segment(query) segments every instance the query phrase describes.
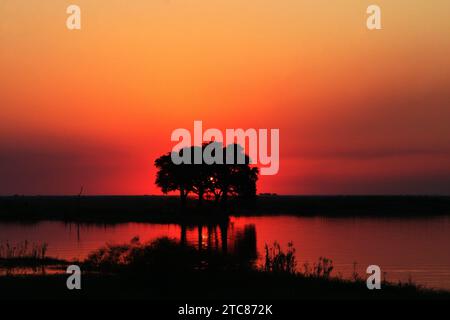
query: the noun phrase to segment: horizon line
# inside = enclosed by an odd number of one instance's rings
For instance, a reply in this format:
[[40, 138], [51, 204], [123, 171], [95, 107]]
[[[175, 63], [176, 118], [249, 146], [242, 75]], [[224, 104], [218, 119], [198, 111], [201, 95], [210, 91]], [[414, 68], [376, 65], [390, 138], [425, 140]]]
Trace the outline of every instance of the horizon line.
[[[289, 197], [356, 197], [450, 197], [450, 194], [382, 194], [289, 194], [267, 193], [261, 193], [256, 196]], [[0, 195], [0, 197], [4, 198], [9, 197], [178, 197], [178, 194], [166, 194], [168, 195], [160, 194], [86, 194], [82, 195], [72, 194], [11, 194], [7, 195], [3, 194], [5, 195]], [[188, 196], [191, 198], [196, 198], [194, 197]]]

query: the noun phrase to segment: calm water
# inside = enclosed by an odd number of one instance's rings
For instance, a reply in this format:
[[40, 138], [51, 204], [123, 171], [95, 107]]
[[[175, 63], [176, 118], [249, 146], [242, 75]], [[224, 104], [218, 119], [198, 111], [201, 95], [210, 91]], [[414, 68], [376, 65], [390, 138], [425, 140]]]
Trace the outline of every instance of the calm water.
[[334, 273], [349, 278], [354, 269], [354, 262], [357, 262], [357, 271], [364, 275], [365, 268], [371, 264], [379, 265], [389, 281], [408, 281], [410, 276], [414, 282], [430, 287], [450, 289], [450, 217], [401, 219], [357, 218], [311, 218], [284, 216], [275, 217], [232, 217], [228, 226], [182, 228], [178, 225], [168, 225], [141, 223], [129, 223], [113, 225], [86, 225], [68, 224], [61, 222], [42, 222], [35, 224], [0, 223], [0, 243], [8, 241], [13, 244], [25, 241], [48, 244], [48, 256], [66, 259], [83, 259], [92, 251], [108, 243], [118, 244], [128, 242], [137, 235], [142, 242], [165, 236], [186, 241], [202, 249], [214, 248], [232, 251], [237, 249], [242, 239], [253, 241], [258, 255], [258, 263], [262, 263], [264, 256], [264, 245], [278, 241], [284, 248], [290, 240], [294, 243], [299, 269], [307, 261], [312, 265], [321, 256], [332, 259], [335, 267]]

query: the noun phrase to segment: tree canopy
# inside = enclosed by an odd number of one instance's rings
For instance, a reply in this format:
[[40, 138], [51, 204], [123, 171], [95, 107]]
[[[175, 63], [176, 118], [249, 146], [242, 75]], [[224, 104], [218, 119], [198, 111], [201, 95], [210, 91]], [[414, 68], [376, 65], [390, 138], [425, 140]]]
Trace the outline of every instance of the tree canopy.
[[[155, 160], [155, 165], [158, 170], [155, 183], [165, 194], [169, 192], [179, 191], [181, 201], [183, 205], [186, 203], [187, 196], [191, 193], [196, 194], [200, 205], [206, 196], [212, 198], [217, 202], [226, 203], [229, 197], [252, 198], [256, 196], [256, 183], [258, 179], [259, 169], [250, 165], [250, 160], [249, 156], [243, 153], [243, 149], [239, 144], [234, 144], [224, 147], [220, 144], [215, 142], [211, 142], [198, 146], [192, 146], [181, 149], [175, 155], [170, 152], [163, 155]], [[194, 157], [197, 152], [203, 155], [205, 150], [215, 159], [223, 159], [209, 164], [204, 161], [203, 156], [201, 163], [195, 163]], [[175, 164], [172, 160], [174, 155], [182, 158], [192, 160], [187, 163]], [[227, 155], [230, 159], [230, 153], [234, 161], [227, 161]]]

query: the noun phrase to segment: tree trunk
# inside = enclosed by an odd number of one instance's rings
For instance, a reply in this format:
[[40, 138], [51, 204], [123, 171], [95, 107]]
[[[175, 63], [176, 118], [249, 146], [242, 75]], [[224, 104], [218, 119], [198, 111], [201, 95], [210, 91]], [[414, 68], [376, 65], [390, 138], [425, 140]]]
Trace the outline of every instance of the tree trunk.
[[221, 206], [222, 205], [223, 207], [227, 207], [226, 206], [228, 199], [228, 187], [225, 187], [222, 192]]
[[201, 206], [202, 206], [203, 202], [204, 190], [199, 190], [198, 195], [198, 205]]
[[220, 202], [221, 194], [220, 193], [216, 193], [214, 194], [215, 198], [215, 201], [216, 205]]
[[181, 204], [182, 208], [185, 208], [186, 207], [187, 193], [184, 189], [181, 188], [180, 191], [180, 196]]

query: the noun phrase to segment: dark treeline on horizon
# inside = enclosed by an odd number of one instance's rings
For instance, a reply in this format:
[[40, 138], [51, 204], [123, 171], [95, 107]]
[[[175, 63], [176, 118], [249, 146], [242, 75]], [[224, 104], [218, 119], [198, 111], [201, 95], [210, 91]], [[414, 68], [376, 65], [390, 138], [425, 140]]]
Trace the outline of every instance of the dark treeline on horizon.
[[110, 223], [136, 221], [171, 223], [196, 223], [219, 217], [224, 213], [228, 215], [283, 215], [306, 216], [356, 216], [409, 217], [414, 216], [427, 217], [435, 215], [450, 215], [450, 196], [258, 196], [253, 200], [248, 202], [235, 198], [228, 199], [227, 209], [224, 210], [213, 202], [205, 202], [202, 207], [198, 207], [198, 199], [192, 198], [186, 198], [186, 207], [180, 207], [180, 201], [178, 196], [29, 196], [8, 196], [0, 198], [0, 220], [22, 221], [45, 220], [43, 219], [70, 221]]

